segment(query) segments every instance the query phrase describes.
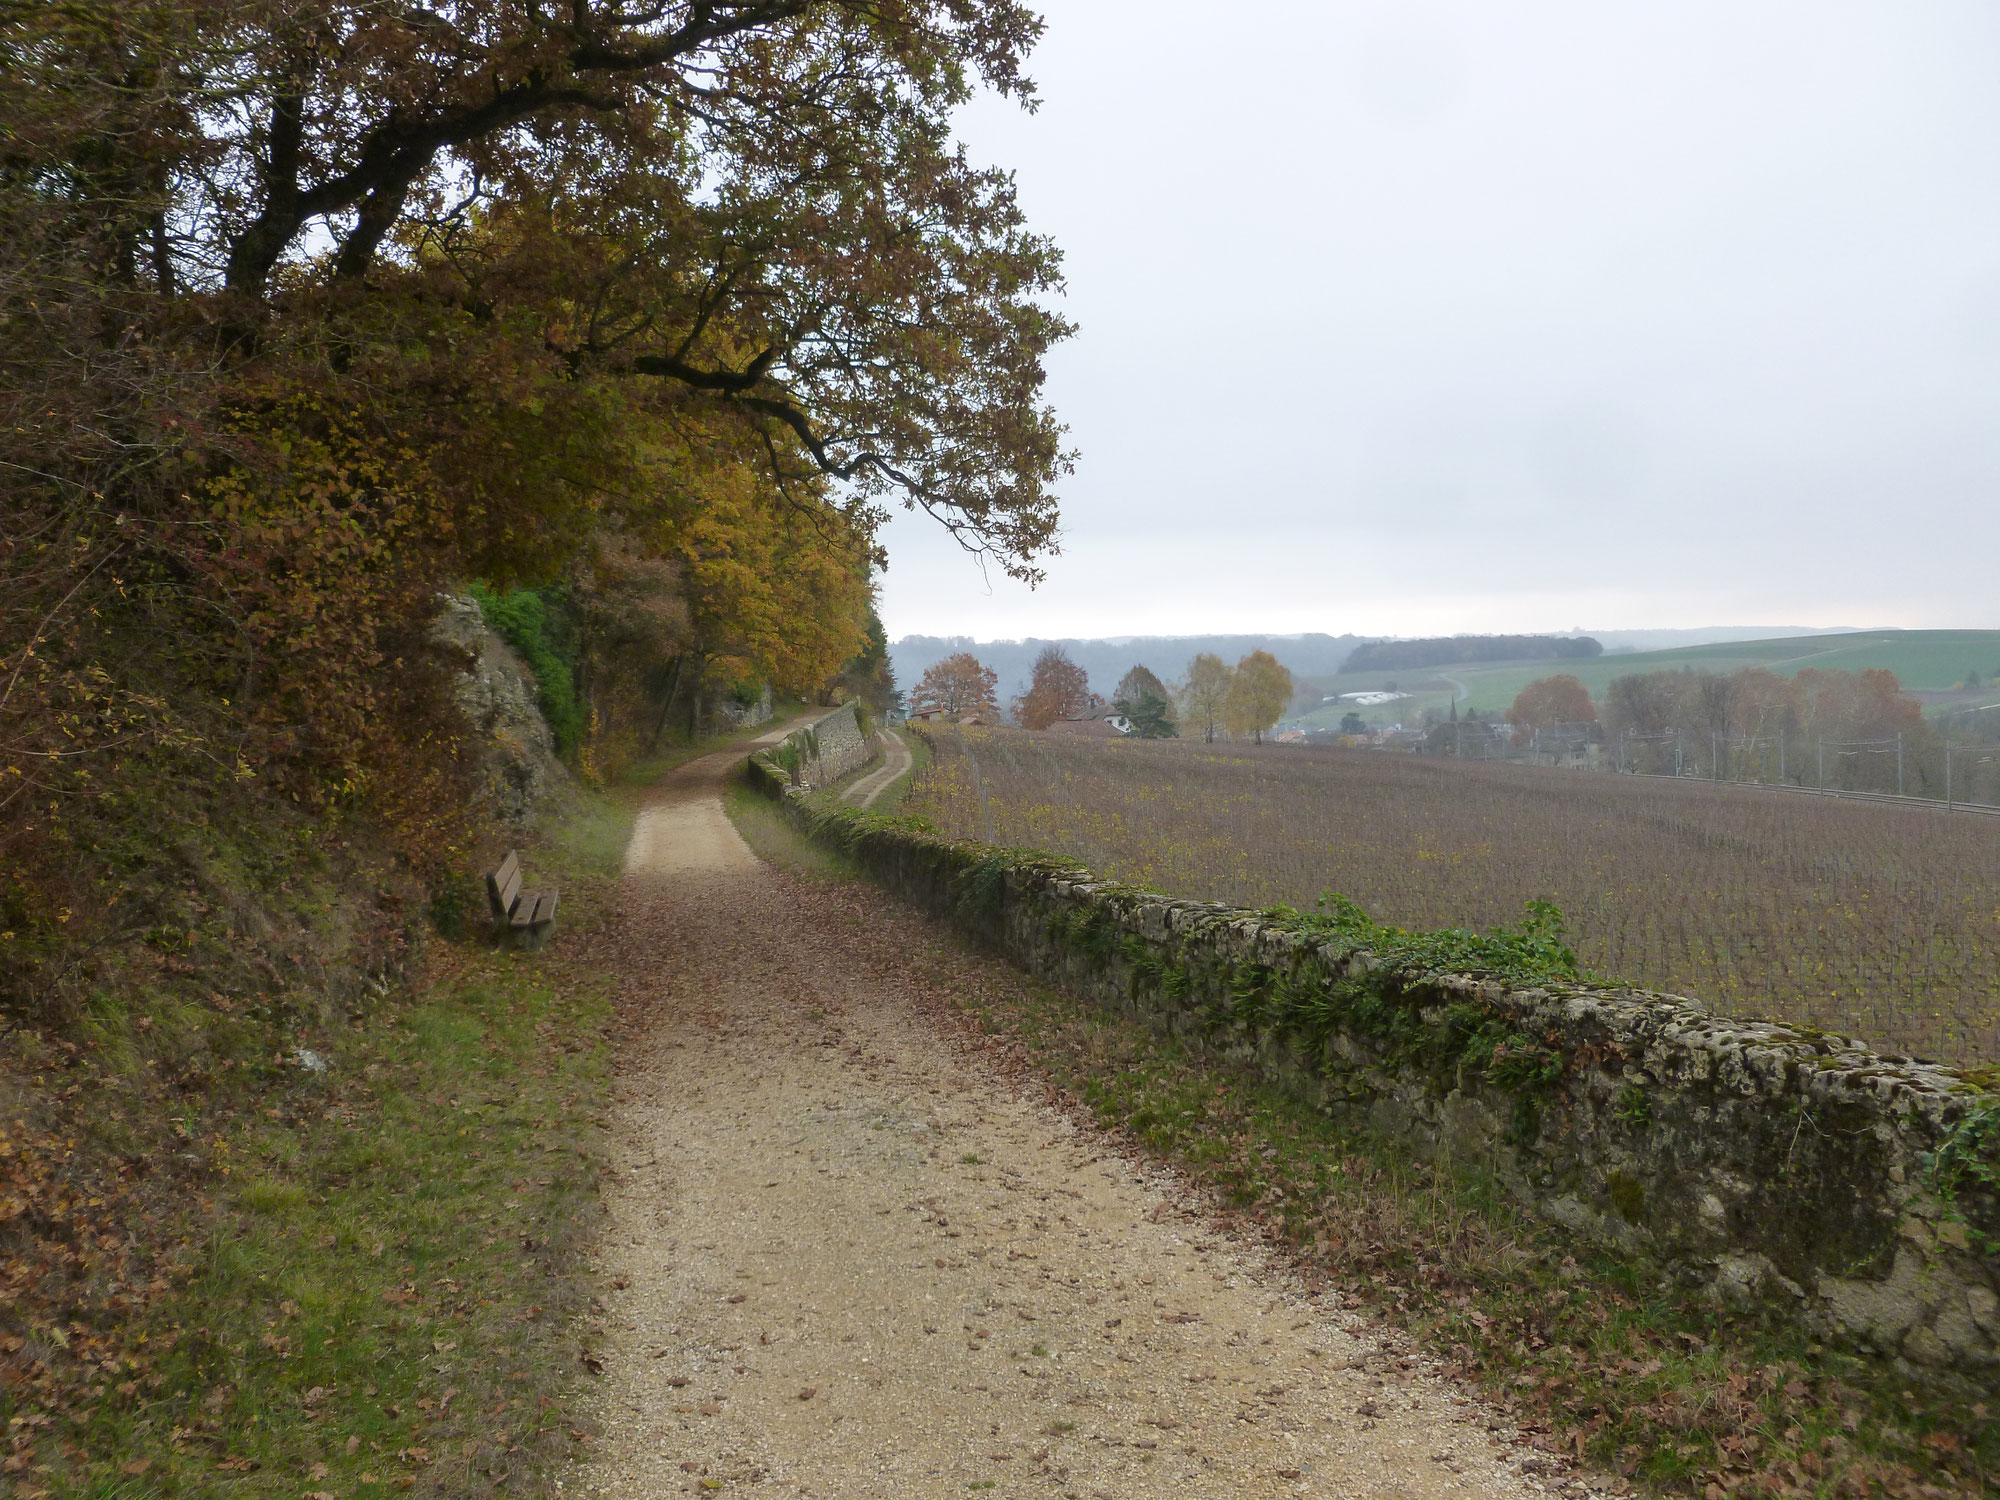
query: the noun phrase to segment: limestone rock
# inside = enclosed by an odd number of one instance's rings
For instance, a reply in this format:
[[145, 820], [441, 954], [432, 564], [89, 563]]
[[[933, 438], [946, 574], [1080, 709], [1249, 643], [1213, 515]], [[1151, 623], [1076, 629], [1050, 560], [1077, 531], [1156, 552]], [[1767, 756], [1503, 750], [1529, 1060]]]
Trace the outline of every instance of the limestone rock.
[[488, 627], [476, 601], [468, 596], [444, 595], [432, 627], [432, 638], [463, 666], [452, 682], [452, 697], [472, 730], [471, 745], [477, 770], [477, 796], [506, 825], [517, 828], [529, 822], [544, 802], [573, 791], [571, 776], [556, 756], [553, 735], [541, 712], [533, 676], [508, 645]]

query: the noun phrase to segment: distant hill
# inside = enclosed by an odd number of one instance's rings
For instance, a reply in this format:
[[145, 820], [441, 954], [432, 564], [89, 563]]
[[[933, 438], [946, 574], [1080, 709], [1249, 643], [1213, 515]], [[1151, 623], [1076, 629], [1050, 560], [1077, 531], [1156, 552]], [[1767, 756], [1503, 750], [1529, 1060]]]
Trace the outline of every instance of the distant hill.
[[1380, 641], [1359, 645], [1339, 669], [1345, 673], [1385, 670], [1405, 670], [1461, 664], [1584, 659], [1600, 655], [1604, 647], [1595, 639], [1587, 636], [1463, 635], [1454, 637]]
[[1721, 626], [1671, 629], [1605, 630], [1576, 630], [1571, 634], [1592, 636], [1601, 642], [1606, 653], [1649, 652], [1712, 644], [1785, 639], [1859, 632], [1858, 626], [1812, 627], [1777, 625], [1773, 626]]
[[1003, 698], [1027, 686], [1035, 659], [1048, 645], [1060, 645], [1089, 675], [1093, 690], [1107, 695], [1132, 665], [1145, 665], [1166, 682], [1180, 680], [1193, 656], [1207, 651], [1232, 664], [1253, 650], [1267, 650], [1299, 677], [1327, 676], [1337, 672], [1356, 646], [1378, 637], [1316, 634], [1294, 635], [1194, 635], [978, 642], [968, 637], [907, 636], [890, 644], [889, 652], [897, 683], [907, 694], [931, 664], [957, 652], [968, 651], [997, 673]]
[[1407, 697], [1363, 715], [1372, 721], [1413, 723], [1423, 709], [1446, 710], [1455, 698], [1461, 710], [1503, 711], [1526, 683], [1557, 671], [1573, 674], [1600, 701], [1613, 678], [1639, 673], [1683, 669], [1725, 673], [1754, 665], [1787, 675], [1805, 667], [1852, 671], [1882, 667], [1894, 672], [1905, 689], [1918, 693], [1929, 707], [1980, 706], [2000, 698], [2000, 688], [1950, 692], [1972, 672], [1987, 683], [2000, 674], [2000, 631], [1925, 631], [1871, 630], [1747, 640], [1726, 640], [1653, 651], [1613, 653], [1560, 661], [1464, 662], [1428, 665], [1418, 671], [1382, 669], [1346, 672], [1302, 683], [1301, 700], [1294, 705], [1304, 725], [1334, 726], [1352, 706], [1329, 700], [1347, 692], [1380, 690], [1392, 684]]

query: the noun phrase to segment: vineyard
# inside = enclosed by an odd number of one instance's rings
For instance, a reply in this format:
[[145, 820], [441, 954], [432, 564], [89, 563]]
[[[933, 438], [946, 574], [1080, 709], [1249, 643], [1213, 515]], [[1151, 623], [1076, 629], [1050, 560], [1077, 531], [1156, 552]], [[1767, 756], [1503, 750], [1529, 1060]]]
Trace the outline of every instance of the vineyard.
[[935, 757], [903, 807], [951, 835], [1067, 854], [1100, 873], [1175, 894], [1253, 907], [1283, 904], [1309, 909], [1329, 890], [1349, 896], [1380, 921], [1410, 928], [1489, 928], [1518, 921], [1527, 901], [1546, 898], [1561, 908], [1584, 969], [1596, 976], [1693, 997], [1721, 1012], [1780, 1019], [1863, 1037], [1884, 1048], [1966, 1065], [2000, 1058], [2000, 820], [1918, 807], [1861, 803], [1694, 782], [1552, 771], [1350, 750], [1169, 741], [1098, 741], [953, 727], [927, 733]]

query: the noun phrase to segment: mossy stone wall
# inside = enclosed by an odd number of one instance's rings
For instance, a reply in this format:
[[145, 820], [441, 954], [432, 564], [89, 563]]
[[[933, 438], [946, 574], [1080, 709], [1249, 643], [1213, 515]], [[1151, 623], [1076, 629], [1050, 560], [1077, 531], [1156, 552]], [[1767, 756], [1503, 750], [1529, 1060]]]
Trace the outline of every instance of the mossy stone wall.
[[776, 778], [782, 783], [808, 792], [828, 786], [878, 758], [880, 751], [875, 734], [864, 724], [865, 709], [855, 701], [842, 705], [786, 736], [781, 743], [756, 758], [763, 771], [753, 770], [753, 774]]

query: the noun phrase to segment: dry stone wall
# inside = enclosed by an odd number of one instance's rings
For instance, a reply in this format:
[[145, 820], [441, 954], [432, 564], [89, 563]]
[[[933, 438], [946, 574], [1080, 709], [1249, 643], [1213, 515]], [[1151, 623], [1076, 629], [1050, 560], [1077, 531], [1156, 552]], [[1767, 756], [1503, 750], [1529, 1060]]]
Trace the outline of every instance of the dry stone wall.
[[1491, 1173], [1544, 1218], [1638, 1258], [1745, 1315], [1780, 1320], [1864, 1353], [1990, 1384], [2000, 1377], [2000, 1103], [1989, 1078], [1880, 1054], [1855, 1040], [1796, 1027], [1718, 1018], [1693, 1001], [1633, 989], [1512, 983], [1472, 973], [1406, 971], [1290, 916], [1180, 900], [1098, 879], [1062, 860], [942, 839], [913, 824], [861, 813], [804, 795], [769, 762], [757, 774], [812, 837], [844, 848], [889, 889], [967, 929], [1031, 972], [1245, 1063], [1330, 1112], [1364, 1115], [1379, 1131]]
[[874, 734], [864, 725], [861, 705], [850, 701], [789, 735], [774, 749], [758, 759], [783, 774], [786, 784], [807, 791], [827, 787], [878, 758], [881, 753]]

